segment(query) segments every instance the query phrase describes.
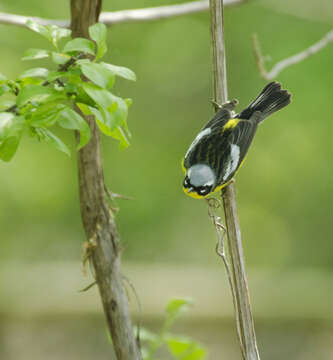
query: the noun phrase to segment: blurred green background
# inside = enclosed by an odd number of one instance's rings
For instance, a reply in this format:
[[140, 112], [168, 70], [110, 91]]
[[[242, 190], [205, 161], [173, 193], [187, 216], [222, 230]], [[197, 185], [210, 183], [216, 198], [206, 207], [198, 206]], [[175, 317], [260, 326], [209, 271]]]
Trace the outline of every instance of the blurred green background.
[[[123, 247], [124, 272], [129, 274], [142, 300], [144, 325], [158, 328], [164, 305], [171, 295], [193, 296], [197, 304], [179, 327], [179, 331], [195, 337], [208, 346], [211, 360], [223, 356], [230, 359], [240, 359], [233, 322], [231, 302], [222, 266], [215, 253], [215, 234], [208, 217], [206, 203], [185, 197], [181, 190], [182, 176], [180, 162], [189, 144], [212, 114], [212, 91], [209, 16], [205, 13], [147, 23], [117, 24], [109, 29], [108, 45], [110, 50], [104, 61], [133, 68], [138, 78], [136, 84], [119, 79], [115, 92], [133, 100], [128, 122], [133, 136], [130, 148], [120, 152], [116, 141], [103, 138], [103, 151], [106, 183], [112, 191], [134, 197], [134, 201], [118, 200], [120, 210], [117, 216]], [[237, 198], [260, 349], [264, 359], [333, 359], [332, 273], [333, 267], [332, 217], [333, 177], [331, 139], [333, 129], [332, 112], [333, 48], [330, 44], [318, 54], [282, 72], [277, 79], [293, 94], [293, 104], [267, 120], [260, 128], [245, 164], [237, 176]], [[77, 290], [91, 280], [83, 278], [80, 267], [84, 238], [79, 211], [76, 158], [72, 133], [64, 132], [64, 137], [73, 150], [73, 157], [69, 158], [48, 146], [25, 138], [11, 163], [0, 163], [0, 265], [1, 269], [0, 338], [0, 359], [70, 359], [109, 358], [109, 345], [105, 335], [104, 324], [96, 293], [77, 295]], [[333, 3], [329, 0], [310, 1], [290, 0], [252, 0], [241, 6], [225, 9], [225, 23], [229, 97], [239, 99], [239, 110], [256, 96], [265, 83], [258, 74], [253, 53], [251, 35], [257, 32], [269, 68], [278, 61], [311, 45], [331, 29], [333, 22]], [[0, 25], [0, 71], [12, 79], [34, 64], [19, 60], [27, 48], [48, 47], [47, 40], [23, 28]], [[0, 11], [49, 18], [69, 18], [69, 1], [2, 0]], [[179, 3], [175, 1], [104, 0], [103, 11], [110, 11]], [[133, 312], [138, 316], [133, 299]]]

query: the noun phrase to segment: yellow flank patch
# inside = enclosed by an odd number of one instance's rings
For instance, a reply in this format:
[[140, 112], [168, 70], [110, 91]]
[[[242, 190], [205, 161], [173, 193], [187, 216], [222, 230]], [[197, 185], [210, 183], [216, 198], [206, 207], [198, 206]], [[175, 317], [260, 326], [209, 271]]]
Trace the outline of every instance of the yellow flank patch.
[[221, 190], [225, 187], [230, 183], [232, 179], [227, 182], [223, 184], [216, 187], [214, 191], [209, 194], [217, 193], [216, 192]]
[[240, 120], [241, 119], [235, 118], [228, 120], [228, 122], [224, 125], [222, 129], [223, 131], [228, 129], [232, 129], [237, 125]]
[[237, 171], [243, 166], [244, 162], [247, 157], [247, 153], [241, 162], [239, 166]]
[[181, 161], [181, 166], [184, 173], [185, 175], [186, 173], [186, 169], [184, 165], [184, 157]]

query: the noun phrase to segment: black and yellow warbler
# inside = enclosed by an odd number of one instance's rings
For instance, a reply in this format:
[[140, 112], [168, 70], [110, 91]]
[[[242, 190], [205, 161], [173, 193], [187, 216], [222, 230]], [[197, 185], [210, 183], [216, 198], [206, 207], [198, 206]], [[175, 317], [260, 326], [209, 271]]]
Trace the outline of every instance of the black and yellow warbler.
[[221, 106], [218, 112], [214, 116], [199, 133], [190, 146], [186, 153], [183, 163], [183, 169], [185, 174], [185, 178], [183, 182], [183, 189], [186, 194], [195, 198], [203, 198], [208, 196], [212, 193], [221, 189], [228, 184], [236, 172], [242, 164], [256, 132], [258, 126], [265, 118], [289, 104], [291, 95], [286, 90], [282, 90], [280, 84], [276, 82], [271, 82], [265, 87], [254, 101], [240, 113], [235, 115], [233, 110], [237, 103], [236, 99]]

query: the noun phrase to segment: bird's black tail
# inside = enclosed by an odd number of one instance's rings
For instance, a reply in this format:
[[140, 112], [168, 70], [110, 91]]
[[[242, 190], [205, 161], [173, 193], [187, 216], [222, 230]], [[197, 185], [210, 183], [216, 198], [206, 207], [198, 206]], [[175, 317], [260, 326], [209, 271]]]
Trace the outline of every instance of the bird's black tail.
[[254, 112], [258, 111], [261, 112], [261, 116], [257, 118], [260, 120], [258, 122], [262, 121], [271, 114], [281, 109], [289, 104], [291, 96], [286, 90], [282, 90], [280, 84], [276, 82], [271, 82], [265, 87], [254, 101], [236, 117], [243, 119], [250, 119]]

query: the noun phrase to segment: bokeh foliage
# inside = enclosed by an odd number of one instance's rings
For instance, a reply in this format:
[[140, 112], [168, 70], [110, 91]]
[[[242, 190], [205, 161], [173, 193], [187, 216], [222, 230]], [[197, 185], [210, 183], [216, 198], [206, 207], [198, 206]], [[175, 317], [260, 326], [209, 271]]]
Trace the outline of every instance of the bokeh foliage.
[[[131, 68], [137, 73], [138, 83], [117, 83], [114, 89], [116, 95], [130, 97], [134, 100], [128, 119], [133, 137], [131, 146], [120, 153], [117, 142], [103, 137], [103, 151], [106, 182], [112, 191], [135, 197], [134, 201], [119, 200], [120, 211], [117, 215], [124, 248], [124, 259], [145, 262], [175, 262], [214, 265], [217, 261], [214, 251], [215, 239], [208, 217], [205, 203], [184, 197], [181, 188], [182, 175], [180, 161], [192, 139], [212, 114], [211, 99], [211, 69], [208, 13], [148, 23], [114, 25], [108, 32], [108, 46], [110, 50], [104, 61]], [[260, 128], [246, 162], [237, 177], [237, 195], [246, 256], [249, 265], [260, 267], [296, 267], [311, 266], [332, 268], [331, 211], [333, 188], [331, 161], [331, 94], [332, 78], [331, 61], [333, 49], [331, 45], [318, 54], [298, 65], [287, 69], [277, 78], [293, 95], [293, 104], [264, 122]], [[79, 211], [75, 155], [71, 159], [44, 145], [26, 138], [11, 164], [0, 164], [0, 197], [1, 259], [39, 260], [56, 259], [79, 259], [81, 244], [84, 238]], [[299, 16], [295, 9], [282, 10], [271, 1], [252, 1], [245, 5], [227, 9], [225, 14], [228, 76], [230, 97], [240, 99], [239, 109], [247, 104], [258, 92], [264, 84], [257, 71], [252, 49], [251, 34], [257, 32], [265, 55], [269, 54], [271, 59], [267, 66], [310, 45], [330, 30], [333, 20], [328, 15], [321, 17], [308, 6], [306, 15]], [[1, 25], [0, 36], [2, 55], [0, 59], [0, 71], [10, 78], [15, 78], [31, 65], [19, 61], [27, 47], [40, 48], [41, 37], [25, 29]], [[45, 17], [68, 17], [68, 1], [46, 2], [35, 0], [27, 2], [21, 0], [16, 2], [2, 1], [0, 11]], [[156, 5], [156, 1], [116, 1], [104, 1], [105, 11]], [[59, 130], [58, 134], [72, 145], [72, 152], [76, 154], [73, 136]], [[158, 4], [176, 3], [176, 1], [163, 1]], [[333, 3], [325, 5], [333, 12]], [[43, 59], [38, 66], [45, 66]]]

